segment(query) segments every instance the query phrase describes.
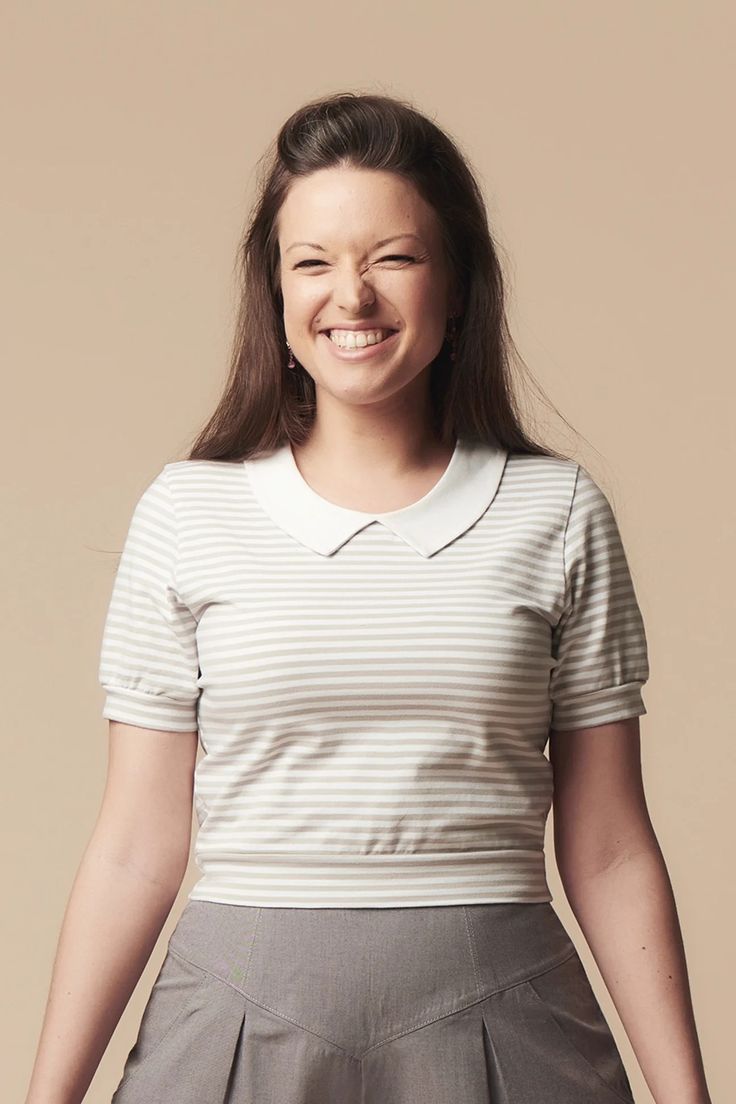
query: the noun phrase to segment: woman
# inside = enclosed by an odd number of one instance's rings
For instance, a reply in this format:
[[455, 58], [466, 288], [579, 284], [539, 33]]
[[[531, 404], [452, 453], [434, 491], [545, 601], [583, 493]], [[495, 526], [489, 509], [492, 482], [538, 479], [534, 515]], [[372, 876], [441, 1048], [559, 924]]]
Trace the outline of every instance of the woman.
[[142, 494], [133, 513], [106, 620], [99, 671], [110, 728], [110, 771], [99, 823], [72, 894], [28, 1103], [82, 1097], [179, 891], [189, 854], [192, 784], [199, 827], [195, 853], [201, 874], [175, 927], [116, 1093], [115, 1104], [221, 1104], [234, 1101], [334, 1104], [584, 1104], [633, 1100], [622, 1060], [575, 947], [551, 906], [543, 853], [545, 821], [553, 800], [556, 856], [562, 881], [658, 1104], [708, 1101], [671, 886], [646, 807], [640, 772], [639, 725], [648, 670], [646, 635], [617, 525], [606, 497], [583, 467], [528, 438], [514, 406], [501, 272], [478, 186], [451, 138], [409, 105], [383, 96], [345, 94], [305, 105], [283, 126], [243, 246], [243, 292], [230, 377], [223, 398], [186, 459], [166, 464]]

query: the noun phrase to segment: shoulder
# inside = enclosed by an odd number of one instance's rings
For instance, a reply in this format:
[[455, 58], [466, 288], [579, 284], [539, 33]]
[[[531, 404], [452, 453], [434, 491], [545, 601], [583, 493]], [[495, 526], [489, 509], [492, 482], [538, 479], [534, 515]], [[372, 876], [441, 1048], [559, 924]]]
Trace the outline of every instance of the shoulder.
[[242, 466], [239, 462], [197, 461], [176, 461], [167, 463], [153, 476], [148, 478], [138, 493], [135, 508], [136, 513], [145, 513], [168, 508], [170, 512], [177, 502], [184, 501], [203, 492], [216, 491], [218, 486], [225, 486], [233, 481], [242, 480]]
[[224, 476], [228, 473], [239, 471], [242, 467], [242, 461], [228, 460], [185, 460], [168, 462], [161, 470], [161, 475], [165, 474], [169, 479], [178, 481], [195, 480], [210, 477]]
[[519, 479], [549, 481], [574, 479], [580, 465], [574, 459], [562, 457], [532, 454], [510, 450], [508, 454], [507, 469]]
[[241, 461], [191, 460], [179, 460], [165, 464], [156, 479], [164, 482], [173, 496], [182, 498], [205, 491], [216, 491], [218, 487], [225, 487], [243, 479], [243, 466]]
[[510, 452], [507, 465], [509, 480], [513, 490], [522, 495], [534, 496], [548, 502], [557, 502], [578, 514], [605, 514], [612, 511], [608, 496], [599, 483], [583, 465], [574, 459]]
[[165, 464], [154, 480], [154, 485], [161, 485], [164, 489], [160, 492], [165, 498], [167, 507], [179, 530], [181, 536], [208, 525], [216, 518], [232, 516], [242, 498], [245, 477], [242, 463], [234, 461], [190, 460], [179, 460]]
[[571, 507], [571, 525], [581, 526], [593, 524], [611, 528], [617, 524], [612, 506], [606, 493], [595, 479], [585, 467], [578, 465]]
[[546, 512], [567, 513], [575, 493], [581, 467], [574, 459], [509, 451], [504, 478], [505, 490], [509, 497], [522, 501], [525, 507], [535, 503]]

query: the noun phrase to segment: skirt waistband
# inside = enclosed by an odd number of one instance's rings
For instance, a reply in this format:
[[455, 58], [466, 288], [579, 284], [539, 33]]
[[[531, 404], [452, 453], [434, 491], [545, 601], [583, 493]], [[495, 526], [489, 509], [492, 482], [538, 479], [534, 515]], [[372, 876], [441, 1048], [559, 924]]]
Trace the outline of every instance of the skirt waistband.
[[389, 908], [290, 908], [246, 906], [189, 899], [168, 941], [171, 951], [234, 988], [253, 1001], [279, 1001], [295, 991], [309, 991], [310, 984], [321, 986], [326, 971], [344, 980], [346, 986], [358, 992], [379, 994], [395, 982], [402, 987], [404, 1000], [424, 1006], [443, 999], [451, 1008], [474, 1002], [543, 973], [577, 954], [575, 946], [550, 903], [505, 903]]

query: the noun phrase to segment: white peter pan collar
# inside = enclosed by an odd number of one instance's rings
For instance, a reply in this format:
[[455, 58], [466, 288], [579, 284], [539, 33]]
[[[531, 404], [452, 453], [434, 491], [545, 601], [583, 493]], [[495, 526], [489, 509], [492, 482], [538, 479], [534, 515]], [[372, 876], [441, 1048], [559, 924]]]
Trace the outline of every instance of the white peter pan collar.
[[261, 507], [276, 525], [310, 549], [325, 556], [331, 555], [357, 533], [373, 522], [379, 522], [422, 556], [429, 557], [458, 537], [480, 518], [492, 501], [498, 488], [508, 455], [507, 449], [458, 438], [449, 464], [438, 482], [419, 500], [401, 509], [382, 513], [363, 512], [336, 505], [319, 495], [306, 481], [299, 470], [289, 442], [268, 454], [242, 461], [252, 490]]

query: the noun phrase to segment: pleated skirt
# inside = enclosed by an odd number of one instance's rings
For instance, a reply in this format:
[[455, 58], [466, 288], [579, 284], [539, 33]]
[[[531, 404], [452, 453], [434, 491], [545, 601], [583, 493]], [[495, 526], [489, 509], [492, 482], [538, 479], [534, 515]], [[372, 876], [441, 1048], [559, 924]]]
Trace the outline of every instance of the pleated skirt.
[[550, 903], [510, 903], [394, 908], [290, 908], [242, 906], [189, 899], [175, 927], [111, 1104], [615, 1104], [634, 1104], [630, 1084], [616, 1044], [575, 947]]

